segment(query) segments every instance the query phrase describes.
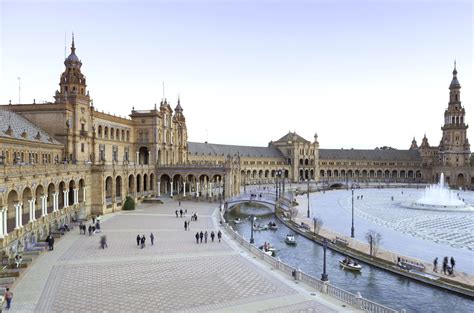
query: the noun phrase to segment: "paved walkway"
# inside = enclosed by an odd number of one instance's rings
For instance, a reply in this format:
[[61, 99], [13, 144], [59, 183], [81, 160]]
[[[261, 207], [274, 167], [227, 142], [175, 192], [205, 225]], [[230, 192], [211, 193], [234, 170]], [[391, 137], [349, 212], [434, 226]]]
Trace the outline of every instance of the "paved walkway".
[[[306, 286], [293, 281], [279, 272], [273, 271], [270, 266], [241, 250], [238, 244], [224, 235], [223, 242], [196, 244], [194, 236], [197, 231], [213, 230], [217, 233], [217, 211], [213, 205], [203, 203], [183, 202], [181, 207], [188, 210], [187, 218], [176, 218], [174, 212], [177, 207], [177, 202], [167, 201], [163, 205], [151, 204], [140, 205], [137, 210], [104, 216], [101, 221], [103, 234], [107, 235], [109, 248], [103, 250], [99, 248], [99, 236], [79, 235], [77, 227], [57, 241], [54, 251], [43, 253], [15, 285], [11, 312], [154, 312], [159, 311], [206, 312], [210, 311], [229, 312], [339, 312], [356, 311], [324, 294], [315, 293]], [[190, 212], [198, 212], [198, 221], [191, 222], [191, 231], [184, 231], [184, 221], [189, 220]], [[147, 245], [143, 250], [136, 246], [136, 234], [147, 236]], [[151, 247], [149, 237], [151, 231], [155, 236], [155, 244]]]
[[[442, 263], [443, 261], [440, 257], [438, 264], [438, 274], [432, 271], [433, 267], [432, 263], [427, 261], [418, 259], [408, 256], [403, 256], [402, 254], [380, 248], [377, 250], [377, 257], [397, 264], [397, 257], [402, 257], [406, 259], [413, 260], [424, 264], [426, 269], [425, 272], [435, 276], [443, 277], [445, 279], [466, 284], [474, 287], [474, 276], [464, 272], [455, 271], [454, 275], [450, 276], [442, 274]], [[329, 239], [337, 237], [346, 239], [349, 243], [350, 247], [364, 253], [369, 254], [370, 248], [369, 244], [344, 235], [329, 229], [322, 227], [320, 230], [319, 235]], [[296, 200], [299, 204], [297, 208], [298, 210], [298, 216], [294, 219], [296, 223], [300, 224], [302, 221], [308, 225], [313, 226], [313, 222], [312, 218], [307, 218], [307, 196], [298, 196]]]

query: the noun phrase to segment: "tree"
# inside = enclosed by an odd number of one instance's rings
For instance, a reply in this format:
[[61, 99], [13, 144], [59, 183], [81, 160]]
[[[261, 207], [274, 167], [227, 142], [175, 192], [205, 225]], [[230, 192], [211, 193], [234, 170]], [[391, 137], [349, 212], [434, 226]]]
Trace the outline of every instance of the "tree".
[[321, 228], [323, 224], [323, 222], [322, 218], [313, 217], [315, 218], [313, 218], [314, 228], [314, 232], [315, 234], [319, 234]]
[[129, 196], [127, 196], [125, 200], [125, 202], [123, 206], [123, 210], [134, 210], [135, 208], [135, 204], [134, 199]]
[[365, 239], [366, 239], [369, 245], [369, 250], [370, 256], [376, 256], [379, 247], [382, 241], [382, 237], [381, 234], [374, 230], [369, 230], [365, 235]]

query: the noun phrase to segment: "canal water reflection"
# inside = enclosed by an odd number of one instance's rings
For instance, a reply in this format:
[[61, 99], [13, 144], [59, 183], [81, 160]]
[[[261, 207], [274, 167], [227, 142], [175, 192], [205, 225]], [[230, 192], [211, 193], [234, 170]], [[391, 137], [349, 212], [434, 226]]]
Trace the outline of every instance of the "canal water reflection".
[[[474, 302], [468, 298], [414, 281], [382, 270], [362, 262], [363, 270], [358, 274], [340, 269], [339, 262], [345, 256], [328, 249], [327, 258], [327, 267], [330, 283], [353, 293], [360, 292], [366, 298], [398, 310], [405, 309], [409, 312], [472, 312], [474, 308]], [[253, 204], [239, 204], [227, 215], [227, 219], [234, 228], [248, 240], [250, 239], [251, 225], [249, 215], [254, 213], [257, 217], [256, 223], [267, 224], [271, 221], [276, 221], [279, 230], [254, 231], [255, 245], [259, 246], [268, 241], [276, 250], [276, 256], [286, 263], [299, 268], [303, 271], [319, 278], [321, 277], [323, 252], [322, 247], [300, 235], [294, 234], [297, 242], [296, 246], [287, 245], [284, 241], [287, 234], [293, 234], [287, 227], [279, 222], [268, 208]], [[232, 223], [237, 218], [241, 218], [243, 223], [237, 224]]]

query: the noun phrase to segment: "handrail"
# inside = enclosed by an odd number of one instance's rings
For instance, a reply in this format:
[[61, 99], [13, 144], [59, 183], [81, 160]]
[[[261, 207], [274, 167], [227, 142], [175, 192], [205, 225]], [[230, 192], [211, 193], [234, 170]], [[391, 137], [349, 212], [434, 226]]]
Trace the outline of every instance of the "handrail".
[[288, 275], [293, 276], [296, 280], [300, 280], [318, 291], [329, 295], [358, 309], [360, 309], [366, 312], [381, 313], [399, 313], [399, 311], [389, 308], [385, 306], [369, 300], [362, 297], [359, 293], [356, 295], [318, 279], [282, 261], [278, 258], [272, 257], [266, 254], [256, 246], [248, 242], [226, 222], [223, 215], [225, 211], [221, 211], [220, 217], [221, 223], [228, 234], [250, 252], [279, 270]]

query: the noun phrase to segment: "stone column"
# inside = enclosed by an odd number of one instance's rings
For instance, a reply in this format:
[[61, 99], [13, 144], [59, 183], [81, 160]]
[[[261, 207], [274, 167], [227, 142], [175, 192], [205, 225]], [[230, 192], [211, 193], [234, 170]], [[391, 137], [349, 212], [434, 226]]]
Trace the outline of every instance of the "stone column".
[[56, 192], [52, 194], [53, 198], [53, 212], [59, 211], [58, 210], [58, 197], [59, 193], [57, 192]]
[[7, 230], [7, 222], [8, 214], [7, 216], [8, 211], [6, 207], [3, 211], [2, 209], [3, 223], [3, 234], [5, 237], [8, 233]]
[[47, 196], [41, 196], [40, 199], [41, 197], [42, 207], [42, 216], [46, 216], [47, 214]]
[[87, 188], [83, 187], [83, 201], [86, 202], [86, 189]]
[[139, 165], [140, 164], [139, 159], [139, 151], [137, 151], [136, 154], [136, 164]]
[[160, 189], [161, 185], [161, 183], [159, 180], [157, 184], [158, 197], [162, 196], [161, 195], [161, 189], [160, 191], [161, 187]]
[[183, 197], [186, 197], [186, 182], [183, 182]]
[[28, 200], [29, 204], [29, 220], [30, 222], [35, 220], [35, 201], [37, 200], [33, 199], [32, 200]]
[[67, 208], [68, 206], [68, 191], [63, 191], [63, 197], [64, 199], [63, 208]]
[[200, 183], [198, 182], [196, 182], [196, 197], [199, 197], [199, 195], [200, 189], [199, 191], [200, 187]]
[[15, 229], [19, 229], [21, 224], [20, 217], [20, 203], [16, 203], [15, 205], [14, 203], [15, 213]]
[[173, 197], [173, 183], [171, 180], [170, 184], [170, 188], [171, 192], [170, 191], [170, 196]]
[[5, 234], [4, 225], [4, 211], [8, 210], [6, 209], [8, 208], [2, 208], [0, 211], [0, 239], [3, 238], [4, 238], [4, 232]]

